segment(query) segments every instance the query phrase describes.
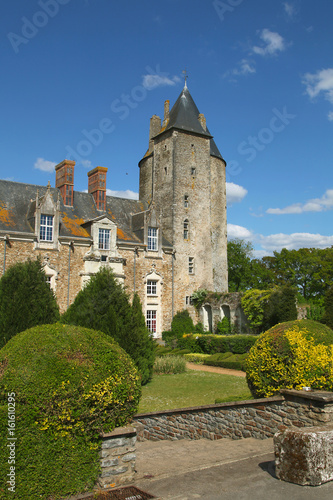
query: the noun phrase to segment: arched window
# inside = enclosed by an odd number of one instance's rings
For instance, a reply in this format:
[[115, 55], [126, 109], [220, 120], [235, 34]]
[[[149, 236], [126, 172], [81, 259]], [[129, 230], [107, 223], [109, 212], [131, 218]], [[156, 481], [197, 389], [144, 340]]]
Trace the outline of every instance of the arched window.
[[189, 239], [189, 223], [188, 219], [186, 219], [184, 220], [183, 229], [183, 234], [185, 240]]

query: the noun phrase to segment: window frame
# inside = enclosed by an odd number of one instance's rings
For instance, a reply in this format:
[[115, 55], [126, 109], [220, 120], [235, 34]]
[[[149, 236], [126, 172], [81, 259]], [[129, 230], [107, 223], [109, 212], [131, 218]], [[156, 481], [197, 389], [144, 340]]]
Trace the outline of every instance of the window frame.
[[157, 296], [157, 283], [159, 283], [155, 280], [147, 280], [146, 288], [147, 294], [147, 296]]
[[49, 243], [54, 241], [54, 216], [52, 215], [44, 214], [42, 213], [40, 217], [40, 229], [39, 233], [40, 241]]
[[194, 257], [188, 257], [188, 271], [189, 275], [194, 275], [195, 273], [194, 261]]
[[148, 329], [152, 334], [156, 334], [157, 332], [157, 311], [155, 310], [150, 309], [146, 311], [146, 325]]
[[[110, 250], [111, 232], [111, 230], [107, 228], [100, 228], [102, 227], [98, 228], [98, 249], [101, 250], [105, 251]], [[108, 238], [106, 238], [106, 235], [108, 235]]]
[[187, 219], [185, 219], [183, 223], [183, 236], [184, 240], [188, 240], [189, 238], [189, 220]]
[[[158, 228], [154, 227], [148, 227], [148, 231], [147, 246], [148, 251], [158, 251]], [[155, 232], [154, 233], [154, 234], [151, 233]]]

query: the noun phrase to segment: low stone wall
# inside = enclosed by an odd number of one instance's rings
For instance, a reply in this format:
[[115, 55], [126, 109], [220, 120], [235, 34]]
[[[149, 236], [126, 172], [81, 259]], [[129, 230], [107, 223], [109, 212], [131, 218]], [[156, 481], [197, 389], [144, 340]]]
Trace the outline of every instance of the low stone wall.
[[100, 456], [101, 473], [99, 477], [97, 487], [103, 489], [116, 487], [120, 485], [127, 484], [133, 482], [135, 474], [135, 470], [136, 450], [135, 446], [137, 438], [135, 427], [123, 427], [115, 429], [112, 433], [102, 434], [102, 442]]
[[280, 396], [262, 399], [211, 405], [202, 407], [197, 407], [135, 415], [133, 424], [138, 429], [138, 440], [159, 440], [198, 439], [202, 438], [213, 439], [229, 438], [238, 439], [252, 437], [261, 439], [273, 436], [276, 432], [285, 430], [290, 427], [304, 427], [324, 425], [333, 421], [333, 393], [321, 392], [310, 392], [290, 390], [283, 390]]

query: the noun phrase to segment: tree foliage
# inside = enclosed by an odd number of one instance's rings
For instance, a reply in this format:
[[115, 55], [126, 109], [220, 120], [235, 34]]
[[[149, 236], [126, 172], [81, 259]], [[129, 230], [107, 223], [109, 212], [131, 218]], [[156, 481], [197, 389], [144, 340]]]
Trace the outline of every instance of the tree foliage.
[[62, 317], [64, 322], [71, 324], [79, 325], [101, 331], [113, 337], [126, 352], [131, 356], [139, 370], [142, 378], [142, 384], [147, 383], [152, 376], [155, 353], [155, 343], [146, 327], [139, 298], [135, 295], [132, 306], [122, 286], [118, 283], [110, 269], [103, 268], [95, 275], [78, 295], [73, 303]]
[[6, 344], [11, 337], [18, 333], [36, 325], [49, 324], [54, 323], [59, 320], [59, 309], [54, 295], [46, 281], [46, 277], [39, 260], [25, 262], [20, 262], [9, 268], [2, 277], [0, 281], [0, 347]]
[[191, 333], [193, 332], [195, 327], [194, 326], [193, 321], [189, 314], [188, 310], [184, 310], [176, 313], [172, 321], [171, 328], [172, 333], [176, 335], [176, 336], [180, 336], [184, 334]]
[[251, 262], [253, 247], [251, 243], [240, 239], [233, 239], [228, 242], [227, 246], [228, 264], [228, 272], [229, 292], [235, 292], [248, 289], [251, 282]]
[[324, 323], [328, 326], [333, 329], [333, 286], [327, 290], [324, 301], [325, 307], [325, 313], [323, 317], [323, 323]]
[[8, 393], [12, 393], [15, 403], [17, 424], [19, 432], [19, 450], [15, 457], [16, 489], [14, 494], [7, 489], [8, 449], [2, 445], [0, 452], [1, 499], [14, 499], [21, 500], [66, 498], [81, 491], [91, 490], [95, 485], [100, 470], [98, 457], [100, 446], [100, 432], [109, 433], [116, 427], [125, 425], [137, 411], [141, 393], [140, 378], [132, 360], [116, 342], [105, 334], [77, 326], [58, 324], [38, 326], [18, 334], [8, 342], [0, 352], [0, 427], [1, 435], [8, 434]]

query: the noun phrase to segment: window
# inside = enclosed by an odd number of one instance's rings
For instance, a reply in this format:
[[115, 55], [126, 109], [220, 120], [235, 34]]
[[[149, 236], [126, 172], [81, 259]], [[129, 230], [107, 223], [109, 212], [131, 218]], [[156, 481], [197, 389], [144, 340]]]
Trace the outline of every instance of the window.
[[189, 274], [194, 274], [194, 257], [189, 257], [188, 264], [188, 270]]
[[109, 250], [110, 248], [110, 230], [108, 229], [99, 228], [99, 249], [105, 250]]
[[40, 227], [40, 240], [43, 241], [53, 241], [53, 216], [52, 216], [41, 214]]
[[158, 313], [154, 310], [147, 310], [146, 317], [146, 324], [149, 331], [153, 333], [156, 333], [157, 314]]
[[183, 227], [183, 236], [185, 240], [189, 239], [189, 222], [187, 218], [184, 222]]
[[157, 251], [158, 249], [158, 239], [157, 228], [148, 227], [148, 250], [153, 251]]
[[196, 174], [196, 169], [197, 168], [193, 167], [191, 169], [191, 175], [194, 177]]
[[72, 206], [73, 190], [73, 186], [69, 185], [66, 185], [65, 190], [66, 188], [65, 201], [65, 205], [68, 206]]
[[50, 286], [48, 287], [52, 288], [51, 285], [51, 278], [53, 277], [46, 275], [46, 283]]
[[193, 296], [186, 296], [185, 301], [186, 305], [191, 305], [193, 304], [192, 297]]
[[106, 255], [102, 255], [101, 258], [101, 262], [107, 262], [107, 256]]
[[187, 208], [189, 207], [189, 197], [190, 196], [186, 195], [184, 197], [184, 207]]
[[157, 295], [157, 282], [152, 280], [148, 280], [147, 283], [147, 295]]

